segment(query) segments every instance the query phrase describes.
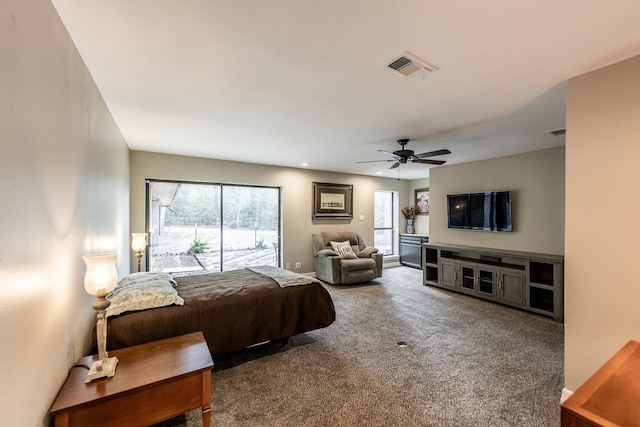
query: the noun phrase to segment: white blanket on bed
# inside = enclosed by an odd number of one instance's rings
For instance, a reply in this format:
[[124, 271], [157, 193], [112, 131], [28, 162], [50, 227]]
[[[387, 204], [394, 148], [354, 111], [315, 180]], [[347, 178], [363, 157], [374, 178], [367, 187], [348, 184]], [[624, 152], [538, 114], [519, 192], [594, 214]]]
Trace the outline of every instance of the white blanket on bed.
[[271, 266], [255, 266], [253, 267], [247, 267], [247, 269], [254, 272], [268, 277], [272, 279], [282, 287], [305, 285], [313, 283], [318, 283], [322, 284], [322, 282], [312, 277], [287, 270]]

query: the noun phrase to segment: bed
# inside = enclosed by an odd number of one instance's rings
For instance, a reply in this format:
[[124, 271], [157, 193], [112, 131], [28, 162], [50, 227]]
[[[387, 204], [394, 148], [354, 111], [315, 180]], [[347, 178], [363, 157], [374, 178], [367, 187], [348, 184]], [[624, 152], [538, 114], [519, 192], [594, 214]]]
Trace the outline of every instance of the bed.
[[[164, 296], [158, 297], [157, 291], [150, 306], [164, 305], [160, 307], [148, 308], [142, 306], [124, 307], [132, 300], [140, 300], [140, 292], [146, 292], [144, 285], [133, 298], [127, 288], [130, 284], [122, 281], [111, 296], [107, 297], [113, 302], [107, 313], [108, 318], [107, 349], [113, 350], [197, 331], [202, 331], [213, 356], [241, 349], [270, 340], [286, 339], [293, 335], [329, 326], [335, 319], [335, 311], [332, 299], [320, 280], [273, 267], [257, 267], [250, 269], [244, 269], [179, 277], [166, 276], [171, 285], [163, 287]], [[136, 273], [129, 276], [130, 282], [143, 281], [160, 273]], [[159, 283], [154, 280], [147, 288], [152, 288]]]

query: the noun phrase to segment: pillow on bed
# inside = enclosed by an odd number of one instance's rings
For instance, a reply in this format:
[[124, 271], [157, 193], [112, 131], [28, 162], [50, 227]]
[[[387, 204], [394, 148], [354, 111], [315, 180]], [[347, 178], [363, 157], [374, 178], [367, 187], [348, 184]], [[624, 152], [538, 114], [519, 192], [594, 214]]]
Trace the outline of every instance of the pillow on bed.
[[333, 250], [339, 254], [341, 258], [349, 259], [353, 259], [357, 258], [356, 254], [354, 253], [349, 241], [339, 242], [330, 241]]
[[183, 305], [184, 301], [178, 294], [174, 287], [176, 283], [171, 275], [164, 273], [153, 273], [145, 272], [131, 274], [125, 277], [118, 282], [118, 286], [106, 298], [112, 303], [107, 309], [107, 316], [114, 316], [129, 311], [134, 311], [160, 307], [171, 305]]
[[131, 286], [136, 286], [143, 282], [147, 282], [157, 280], [166, 280], [172, 283], [175, 288], [176, 282], [171, 274], [162, 272], [139, 272], [137, 273], [131, 273], [119, 280], [118, 285], [119, 288]]

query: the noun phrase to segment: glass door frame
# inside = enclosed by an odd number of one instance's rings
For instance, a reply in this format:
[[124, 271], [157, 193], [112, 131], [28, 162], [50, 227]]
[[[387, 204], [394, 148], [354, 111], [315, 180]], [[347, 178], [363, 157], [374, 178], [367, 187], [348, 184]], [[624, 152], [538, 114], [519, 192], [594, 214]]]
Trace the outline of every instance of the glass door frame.
[[145, 249], [145, 271], [149, 271], [151, 259], [151, 248], [152, 240], [150, 210], [152, 207], [152, 195], [150, 189], [151, 184], [155, 182], [160, 183], [190, 184], [199, 185], [211, 185], [220, 187], [220, 222], [219, 226], [220, 240], [220, 248], [219, 271], [224, 271], [224, 204], [223, 200], [224, 196], [224, 187], [239, 187], [258, 188], [273, 189], [277, 191], [277, 207], [278, 211], [277, 216], [277, 242], [274, 248], [277, 268], [282, 266], [282, 229], [283, 225], [282, 202], [282, 187], [246, 184], [236, 184], [216, 182], [208, 182], [184, 180], [164, 179], [145, 179], [145, 230], [148, 234], [149, 238], [149, 243]]

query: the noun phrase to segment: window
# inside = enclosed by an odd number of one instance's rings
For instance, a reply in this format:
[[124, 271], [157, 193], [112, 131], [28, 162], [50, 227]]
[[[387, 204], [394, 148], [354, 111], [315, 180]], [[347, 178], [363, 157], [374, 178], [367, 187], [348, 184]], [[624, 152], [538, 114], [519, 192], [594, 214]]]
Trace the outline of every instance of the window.
[[397, 245], [395, 240], [397, 225], [397, 219], [395, 213], [397, 210], [395, 207], [397, 203], [397, 193], [386, 191], [376, 191], [374, 195], [374, 246], [384, 255], [392, 255], [396, 253], [395, 249]]
[[197, 271], [219, 271], [235, 269], [253, 265], [265, 265], [280, 266], [279, 252], [280, 242], [280, 188], [268, 187], [147, 180], [147, 228], [150, 233], [148, 271], [182, 272]]

